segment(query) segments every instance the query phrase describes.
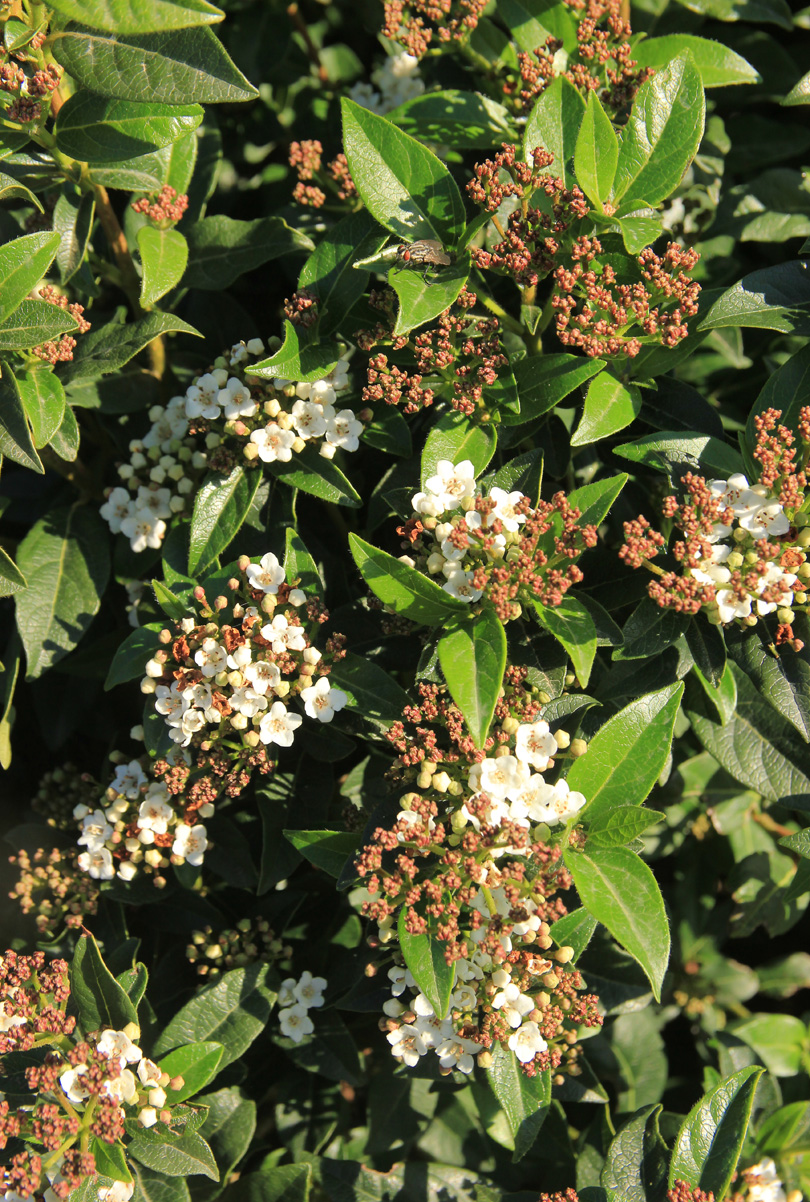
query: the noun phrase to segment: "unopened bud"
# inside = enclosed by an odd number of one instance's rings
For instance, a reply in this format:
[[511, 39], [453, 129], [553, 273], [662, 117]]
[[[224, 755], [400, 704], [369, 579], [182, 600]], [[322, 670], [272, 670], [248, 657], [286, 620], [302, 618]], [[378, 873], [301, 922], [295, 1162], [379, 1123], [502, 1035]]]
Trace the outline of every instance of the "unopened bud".
[[557, 745], [558, 749], [563, 750], [568, 748], [571, 743], [570, 735], [564, 730], [559, 730], [554, 733], [554, 738]]
[[587, 750], [587, 744], [582, 738], [576, 738], [571, 740], [569, 750], [571, 756], [577, 758], [585, 754]]
[[561, 964], [568, 964], [574, 959], [575, 953], [574, 949], [572, 947], [563, 945], [554, 954], [554, 959]]

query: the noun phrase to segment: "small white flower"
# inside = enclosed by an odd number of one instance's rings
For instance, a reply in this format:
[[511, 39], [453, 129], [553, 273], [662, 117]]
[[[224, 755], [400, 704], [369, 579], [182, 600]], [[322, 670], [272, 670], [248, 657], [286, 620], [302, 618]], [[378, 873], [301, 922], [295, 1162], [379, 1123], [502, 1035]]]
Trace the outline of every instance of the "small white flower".
[[141, 1050], [136, 1046], [125, 1032], [104, 1028], [97, 1042], [97, 1048], [102, 1054], [111, 1058], [117, 1058], [127, 1064], [138, 1064], [142, 1058]]
[[364, 431], [363, 423], [356, 419], [354, 412], [350, 408], [338, 412], [327, 421], [326, 434], [326, 440], [329, 444], [343, 449], [348, 452], [355, 452], [359, 446], [359, 436]]
[[277, 594], [279, 585], [284, 582], [285, 576], [284, 570], [277, 558], [273, 553], [268, 552], [263, 556], [258, 565], [250, 564], [246, 571], [248, 581], [253, 589], [259, 589], [265, 593]]
[[531, 765], [538, 772], [544, 771], [549, 761], [557, 751], [557, 744], [546, 722], [539, 720], [531, 724], [520, 724], [516, 736], [515, 754], [518, 760]]
[[269, 691], [273, 691], [280, 682], [281, 676], [278, 667], [273, 663], [263, 660], [259, 660], [248, 665], [244, 672], [245, 679], [249, 681], [254, 691], [263, 696]]
[[147, 1058], [143, 1058], [137, 1066], [137, 1074], [139, 1079], [144, 1086], [152, 1086], [159, 1085], [162, 1076], [162, 1072], [156, 1064]]
[[296, 432], [301, 438], [306, 440], [323, 436], [327, 427], [322, 406], [316, 403], [298, 399], [293, 406], [291, 415]]
[[483, 595], [483, 591], [474, 587], [473, 581], [474, 573], [457, 569], [450, 575], [442, 588], [452, 596], [462, 601], [469, 603], [477, 602]]
[[433, 495], [444, 512], [457, 508], [465, 496], [472, 496], [475, 492], [475, 470], [471, 461], [466, 460], [456, 465], [447, 460], [439, 460], [436, 466], [436, 474], [425, 481], [426, 492]]
[[546, 1051], [548, 1046], [535, 1022], [531, 1021], [525, 1023], [509, 1037], [508, 1046], [522, 1063], [529, 1063], [534, 1059], [536, 1054]]
[[271, 643], [271, 649], [274, 654], [282, 654], [286, 651], [303, 651], [306, 646], [306, 637], [302, 626], [290, 623], [284, 614], [276, 614], [270, 623], [263, 626], [260, 634]]
[[243, 671], [251, 663], [252, 657], [251, 647], [247, 642], [238, 647], [228, 655], [227, 662], [227, 666], [234, 670]]
[[292, 456], [292, 448], [296, 435], [291, 430], [283, 430], [276, 422], [271, 422], [262, 429], [255, 430], [251, 433], [250, 440], [257, 448], [259, 456], [264, 462], [289, 462]]
[[163, 520], [155, 518], [150, 511], [142, 509], [127, 517], [121, 524], [121, 531], [130, 541], [132, 550], [139, 554], [147, 548], [156, 549], [160, 547], [166, 531], [166, 526]]
[[134, 504], [135, 511], [148, 511], [155, 519], [168, 518], [172, 515], [171, 500], [171, 491], [167, 488], [151, 488], [140, 486]]
[[754, 539], [759, 540], [779, 536], [787, 533], [790, 528], [790, 522], [778, 501], [775, 500], [739, 518], [739, 525], [750, 533]]
[[409, 1067], [413, 1067], [418, 1063], [419, 1059], [427, 1053], [429, 1047], [420, 1033], [413, 1026], [404, 1025], [386, 1035], [387, 1040], [391, 1046], [392, 1053], [396, 1058], [400, 1059]]
[[491, 999], [493, 1008], [501, 1010], [504, 1018], [513, 1029], [519, 1028], [525, 1015], [534, 1009], [535, 1002], [528, 996], [522, 994], [516, 985], [509, 983]]
[[141, 787], [147, 783], [147, 778], [137, 760], [133, 760], [126, 764], [118, 765], [111, 786], [117, 792], [131, 800], [135, 799], [139, 796]]
[[155, 710], [164, 717], [169, 726], [179, 726], [185, 713], [189, 706], [189, 701], [180, 691], [176, 681], [171, 686], [159, 685], [155, 691]]
[[156, 794], [151, 796], [147, 796], [141, 804], [138, 813], [138, 825], [141, 829], [150, 830], [155, 834], [165, 834], [174, 811], [163, 796]]
[[324, 1001], [323, 992], [327, 984], [326, 979], [319, 977], [313, 977], [309, 971], [304, 971], [294, 989], [294, 993], [298, 1003], [308, 1009], [321, 1007]]
[[454, 1068], [466, 1074], [472, 1072], [475, 1065], [474, 1055], [482, 1050], [482, 1045], [454, 1034], [454, 1035], [444, 1040], [435, 1050], [443, 1069]]
[[291, 1039], [296, 1043], [300, 1043], [308, 1035], [314, 1031], [314, 1025], [304, 1005], [296, 1004], [282, 1009], [279, 1014], [279, 1023], [283, 1035]]
[[109, 823], [103, 811], [97, 809], [85, 817], [82, 822], [82, 832], [77, 841], [80, 846], [86, 846], [89, 852], [95, 852], [101, 849], [113, 833], [113, 828]]
[[262, 718], [259, 725], [259, 734], [261, 741], [265, 744], [273, 743], [283, 747], [289, 747], [293, 744], [294, 733], [302, 723], [302, 719], [300, 715], [287, 710], [282, 701], [276, 701]]
[[133, 1195], [135, 1186], [135, 1182], [114, 1181], [110, 1186], [104, 1187], [96, 1187], [100, 1202], [129, 1202]]
[[295, 1005], [297, 1001], [295, 993], [295, 987], [297, 983], [295, 978], [286, 978], [280, 985], [277, 998], [277, 1004], [280, 1008], [287, 1006]]
[[530, 771], [527, 765], [511, 755], [487, 758], [474, 765], [470, 770], [468, 780], [471, 789], [486, 793], [492, 800], [515, 800], [530, 779]]
[[406, 989], [415, 987], [415, 981], [410, 971], [403, 967], [395, 966], [388, 970], [387, 976], [392, 983], [392, 992], [395, 997], [399, 997]]
[[720, 589], [716, 595], [716, 600], [721, 623], [728, 624], [736, 618], [744, 618], [750, 616], [752, 605], [750, 597], [738, 598], [732, 589]]
[[490, 492], [489, 497], [496, 502], [496, 507], [488, 516], [488, 525], [492, 524], [493, 519], [498, 518], [507, 532], [514, 533], [526, 519], [526, 514], [515, 513], [515, 506], [525, 499], [523, 494], [517, 491], [510, 494], [499, 488], [493, 487]]
[[236, 689], [231, 693], [230, 702], [232, 709], [250, 718], [267, 709], [268, 703], [265, 696], [257, 692], [247, 684]]
[[69, 1101], [75, 1105], [83, 1103], [90, 1095], [90, 1091], [82, 1083], [82, 1079], [88, 1072], [88, 1066], [84, 1064], [79, 1064], [65, 1070], [59, 1078], [60, 1084]]
[[225, 670], [227, 665], [227, 651], [214, 638], [206, 638], [194, 656], [195, 661], [202, 671], [205, 677], [212, 677]]
[[111, 492], [105, 503], [100, 509], [100, 515], [108, 524], [112, 533], [116, 534], [120, 532], [123, 521], [127, 519], [133, 511], [132, 497], [129, 491], [121, 487], [116, 487]]
[[185, 416], [190, 419], [202, 417], [209, 420], [213, 420], [219, 417], [221, 411], [217, 399], [221, 386], [220, 380], [213, 373], [207, 373], [200, 377], [187, 390], [185, 400]]
[[135, 1077], [129, 1069], [122, 1069], [117, 1076], [104, 1081], [104, 1092], [120, 1103], [133, 1104], [139, 1099]]
[[175, 837], [172, 847], [172, 853], [182, 858], [193, 866], [198, 867], [203, 861], [205, 851], [208, 845], [206, 827], [200, 823], [192, 827], [184, 823], [178, 823], [175, 829]]
[[250, 391], [244, 383], [235, 377], [231, 377], [224, 388], [217, 393], [217, 402], [222, 408], [223, 414], [227, 420], [233, 420], [239, 417], [253, 417], [258, 409], [258, 404], [251, 396]]
[[307, 715], [322, 722], [331, 722], [334, 714], [343, 708], [348, 702], [348, 697], [342, 690], [330, 686], [327, 677], [320, 677], [317, 683], [302, 690], [300, 695], [305, 704], [305, 710]]
[[106, 880], [112, 879], [115, 874], [111, 853], [105, 846], [98, 850], [85, 852], [79, 855], [77, 861], [79, 868], [93, 879]]

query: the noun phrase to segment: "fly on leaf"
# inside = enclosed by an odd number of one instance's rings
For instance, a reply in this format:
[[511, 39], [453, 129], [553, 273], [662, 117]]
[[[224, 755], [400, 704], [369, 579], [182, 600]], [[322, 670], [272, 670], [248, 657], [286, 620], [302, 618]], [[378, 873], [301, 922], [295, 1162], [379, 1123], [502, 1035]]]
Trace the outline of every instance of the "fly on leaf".
[[410, 244], [400, 244], [397, 248], [397, 256], [404, 265], [427, 269], [449, 265], [452, 261], [438, 240], [430, 239], [422, 239]]

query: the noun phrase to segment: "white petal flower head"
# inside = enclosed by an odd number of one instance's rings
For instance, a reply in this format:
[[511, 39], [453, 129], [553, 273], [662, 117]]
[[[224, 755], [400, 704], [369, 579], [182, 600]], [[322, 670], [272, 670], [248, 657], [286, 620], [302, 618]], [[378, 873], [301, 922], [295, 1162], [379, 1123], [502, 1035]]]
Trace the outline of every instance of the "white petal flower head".
[[292, 447], [296, 436], [293, 431], [282, 429], [276, 422], [270, 422], [266, 427], [252, 431], [249, 441], [257, 447], [259, 457], [265, 462], [289, 462], [292, 456]]
[[537, 1054], [547, 1050], [547, 1044], [535, 1022], [531, 1021], [525, 1023], [509, 1037], [508, 1046], [522, 1063], [532, 1062]]
[[735, 512], [746, 512], [756, 494], [751, 495], [751, 487], [746, 476], [740, 473], [734, 473], [727, 480], [717, 479], [709, 482], [710, 492], [725, 506], [731, 507]]
[[209, 637], [203, 640], [201, 647], [196, 652], [194, 657], [195, 661], [202, 671], [205, 677], [210, 678], [225, 670], [227, 665], [227, 650], [214, 639]]
[[790, 522], [778, 501], [775, 500], [739, 518], [739, 525], [746, 530], [757, 540], [780, 536], [787, 533], [790, 528]]
[[150, 830], [155, 834], [165, 834], [174, 812], [171, 806], [160, 796], [147, 797], [140, 805], [138, 813], [138, 826], [143, 830]]
[[139, 1079], [144, 1086], [159, 1086], [163, 1074], [158, 1065], [147, 1058], [143, 1058], [139, 1063], [136, 1070]]
[[265, 593], [276, 594], [280, 585], [284, 582], [285, 576], [284, 570], [274, 553], [268, 552], [263, 556], [258, 565], [250, 564], [246, 571], [248, 581], [253, 589], [259, 589]]
[[721, 589], [716, 593], [716, 598], [719, 615], [722, 624], [728, 624], [736, 618], [744, 618], [750, 616], [752, 605], [750, 597], [739, 598], [732, 589]]
[[172, 847], [172, 853], [182, 858], [196, 868], [201, 865], [208, 845], [206, 827], [200, 823], [192, 826], [179, 822], [175, 828], [175, 837]]
[[295, 997], [298, 1003], [308, 1009], [321, 1007], [324, 1001], [323, 992], [327, 984], [326, 979], [319, 977], [313, 977], [309, 971], [305, 971], [301, 976], [294, 989]]
[[190, 419], [202, 417], [208, 420], [213, 420], [219, 417], [221, 410], [217, 400], [221, 385], [219, 380], [211, 373], [207, 373], [200, 377], [187, 390], [185, 400], [185, 416]]
[[119, 1103], [134, 1104], [137, 1100], [138, 1094], [135, 1076], [129, 1069], [122, 1069], [117, 1075], [104, 1081], [104, 1092]]
[[97, 850], [81, 853], [78, 857], [77, 861], [79, 868], [93, 879], [106, 880], [112, 879], [115, 875], [115, 870], [110, 852], [105, 846]]
[[78, 845], [87, 847], [89, 852], [95, 852], [101, 849], [113, 833], [113, 828], [107, 820], [105, 813], [98, 809], [84, 817], [82, 821], [82, 832], [78, 840]]
[[423, 1042], [430, 1048], [435, 1048], [454, 1033], [452, 1023], [449, 1019], [442, 1020], [431, 1011], [430, 1015], [418, 1016], [412, 1025], [412, 1030], [418, 1033]]
[[155, 691], [155, 710], [163, 716], [169, 725], [180, 725], [183, 715], [189, 707], [190, 701], [178, 688], [177, 682], [173, 682], [172, 686], [158, 685]]
[[121, 531], [130, 541], [132, 550], [139, 553], [148, 548], [156, 549], [160, 547], [166, 531], [166, 526], [164, 521], [155, 517], [149, 510], [140, 509], [126, 518], [121, 524]]
[[477, 589], [473, 585], [474, 573], [457, 569], [449, 576], [446, 583], [442, 586], [444, 590], [457, 599], [471, 604], [477, 602], [483, 595], [483, 590]]
[[151, 513], [154, 518], [168, 518], [172, 515], [171, 500], [172, 494], [168, 488], [152, 488], [141, 486], [138, 491], [133, 508], [137, 511], [143, 510]]
[[82, 1079], [88, 1074], [88, 1066], [84, 1064], [79, 1064], [65, 1070], [59, 1078], [60, 1084], [69, 1101], [74, 1105], [83, 1103], [90, 1095], [89, 1089], [83, 1084]]
[[441, 1067], [445, 1069], [456, 1069], [466, 1074], [472, 1072], [475, 1065], [474, 1056], [482, 1049], [482, 1045], [454, 1034], [445, 1040], [435, 1049], [440, 1061]]
[[126, 764], [118, 765], [111, 786], [117, 792], [131, 800], [135, 799], [139, 796], [141, 787], [147, 783], [147, 778], [138, 761], [134, 760]]
[[423, 1037], [413, 1026], [404, 1025], [386, 1035], [394, 1056], [402, 1061], [409, 1067], [414, 1067], [422, 1056], [426, 1055], [428, 1046]]
[[316, 683], [302, 690], [300, 695], [305, 704], [305, 709], [308, 716], [317, 719], [322, 722], [331, 722], [334, 714], [342, 709], [347, 703], [348, 697], [342, 690], [330, 686], [327, 677], [320, 677]]
[[356, 419], [354, 412], [350, 409], [345, 409], [338, 412], [327, 422], [326, 431], [326, 440], [330, 445], [341, 448], [348, 452], [355, 452], [359, 446], [359, 436], [364, 431], [363, 423]]
[[235, 670], [242, 671], [251, 663], [252, 657], [251, 647], [247, 642], [237, 647], [228, 655], [227, 662], [228, 668]]
[[230, 696], [230, 703], [233, 710], [251, 718], [264, 711], [269, 707], [265, 696], [256, 692], [249, 684], [235, 689]]
[[520, 1026], [525, 1015], [534, 1009], [535, 1003], [529, 996], [522, 994], [516, 985], [510, 983], [494, 996], [492, 1003], [493, 1008], [500, 1010], [511, 1028], [516, 1029]]
[[786, 1194], [782, 1182], [777, 1173], [775, 1162], [770, 1157], [762, 1159], [759, 1163], [745, 1170], [743, 1176], [748, 1187], [746, 1202], [785, 1202]]
[[457, 984], [450, 998], [450, 1008], [465, 1011], [471, 1011], [477, 1006], [477, 996], [476, 992], [470, 985], [464, 984]]
[[133, 1195], [135, 1186], [135, 1182], [114, 1181], [109, 1187], [96, 1187], [100, 1202], [129, 1202]]
[[465, 460], [455, 466], [449, 460], [439, 460], [436, 466], [436, 474], [426, 480], [425, 485], [426, 491], [434, 496], [444, 512], [457, 508], [465, 496], [472, 496], [475, 492], [475, 470], [471, 461]]
[[105, 503], [100, 509], [100, 515], [108, 524], [112, 533], [116, 534], [120, 532], [123, 521], [129, 517], [134, 510], [131, 494], [128, 490], [121, 487], [116, 487], [111, 492]]
[[308, 1035], [312, 1034], [314, 1027], [312, 1020], [308, 1015], [307, 1010], [303, 1005], [296, 1004], [280, 1010], [279, 1021], [282, 1034], [296, 1043], [300, 1043]]
[[125, 1064], [138, 1064], [143, 1057], [140, 1048], [136, 1046], [125, 1032], [108, 1029], [104, 1029], [99, 1038], [96, 1046], [102, 1054], [111, 1058], [117, 1058]]
[[556, 817], [555, 822], [566, 822], [582, 809], [586, 802], [586, 798], [582, 793], [570, 790], [568, 783], [564, 780], [558, 780], [553, 787], [554, 797], [551, 803], [551, 807]]
[[278, 992], [277, 1003], [280, 1008], [287, 1006], [295, 1005], [297, 1001], [295, 994], [295, 987], [297, 983], [295, 979], [291, 977], [282, 981]]
[[388, 970], [388, 977], [392, 984], [392, 992], [395, 997], [400, 997], [407, 987], [414, 988], [415, 982], [410, 971], [403, 967], [395, 966]]
[[527, 765], [511, 755], [482, 760], [477, 775], [479, 789], [495, 800], [516, 800], [529, 781], [530, 771]]
[[293, 406], [291, 415], [296, 433], [305, 440], [321, 437], [325, 434], [327, 428], [322, 406], [316, 403], [298, 399]]
[[282, 701], [275, 701], [267, 712], [263, 715], [259, 725], [259, 734], [261, 741], [265, 744], [275, 744], [282, 747], [292, 747], [295, 732], [303, 721], [301, 715], [288, 711]]
[[244, 670], [244, 678], [250, 682], [254, 692], [265, 696], [268, 691], [274, 690], [280, 682], [281, 675], [277, 665], [268, 661], [259, 660], [252, 663]]
[[282, 654], [288, 650], [303, 651], [306, 646], [306, 636], [302, 627], [289, 622], [285, 614], [276, 614], [271, 622], [262, 627], [261, 635], [271, 643], [271, 648], [274, 654]]
[[514, 533], [526, 519], [526, 515], [515, 511], [515, 506], [525, 498], [519, 491], [509, 493], [495, 486], [490, 492], [489, 497], [496, 502], [496, 507], [489, 517], [488, 524], [492, 523], [493, 518], [498, 518], [507, 532]]
[[412, 497], [412, 506], [415, 512], [427, 516], [438, 517], [443, 511], [443, 507], [439, 500], [432, 494], [429, 495], [423, 492], [419, 492]]
[[516, 743], [515, 754], [520, 761], [528, 764], [538, 772], [544, 771], [557, 750], [556, 740], [550, 732], [548, 724], [541, 719], [531, 724], [524, 723], [519, 726], [516, 736]]
[[235, 377], [231, 377], [224, 388], [217, 393], [217, 402], [222, 408], [223, 413], [226, 419], [233, 420], [239, 417], [253, 417], [258, 409], [258, 404], [251, 396], [250, 391], [244, 383]]

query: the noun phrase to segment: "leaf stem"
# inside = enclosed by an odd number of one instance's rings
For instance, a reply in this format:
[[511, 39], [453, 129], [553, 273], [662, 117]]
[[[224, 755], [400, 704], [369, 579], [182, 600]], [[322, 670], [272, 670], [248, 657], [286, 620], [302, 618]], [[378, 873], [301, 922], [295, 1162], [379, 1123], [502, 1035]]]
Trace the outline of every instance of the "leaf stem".
[[298, 3], [290, 3], [287, 7], [287, 13], [296, 29], [302, 38], [311, 61], [316, 68], [320, 82], [327, 85], [329, 81], [328, 73], [320, 59], [319, 52], [300, 13]]

